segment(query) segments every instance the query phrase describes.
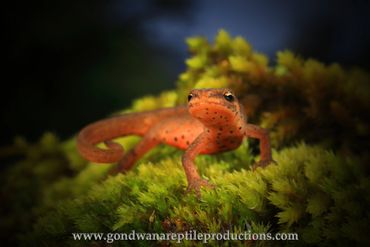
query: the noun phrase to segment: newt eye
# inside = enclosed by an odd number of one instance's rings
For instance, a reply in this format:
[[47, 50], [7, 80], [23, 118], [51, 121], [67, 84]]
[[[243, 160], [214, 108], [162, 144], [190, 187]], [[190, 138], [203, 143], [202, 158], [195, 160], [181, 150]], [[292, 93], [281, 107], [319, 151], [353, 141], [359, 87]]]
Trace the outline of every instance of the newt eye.
[[188, 96], [188, 101], [190, 101], [192, 99], [193, 95], [191, 92]]
[[224, 97], [227, 101], [231, 102], [234, 101], [234, 97], [232, 93], [228, 92], [227, 91], [224, 95]]

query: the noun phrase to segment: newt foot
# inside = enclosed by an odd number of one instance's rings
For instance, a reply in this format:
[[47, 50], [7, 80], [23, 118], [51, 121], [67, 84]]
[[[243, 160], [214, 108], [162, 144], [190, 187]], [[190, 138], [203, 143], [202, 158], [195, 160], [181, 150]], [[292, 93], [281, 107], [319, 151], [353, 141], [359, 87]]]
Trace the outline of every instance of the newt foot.
[[252, 170], [256, 170], [258, 167], [262, 167], [263, 168], [271, 164], [278, 164], [273, 160], [263, 160], [259, 161], [254, 164], [253, 163]]
[[194, 191], [199, 198], [200, 196], [200, 191], [201, 187], [208, 189], [214, 189], [215, 187], [215, 185], [211, 184], [211, 183], [204, 179], [197, 179], [190, 181], [187, 188], [187, 192], [189, 192]]

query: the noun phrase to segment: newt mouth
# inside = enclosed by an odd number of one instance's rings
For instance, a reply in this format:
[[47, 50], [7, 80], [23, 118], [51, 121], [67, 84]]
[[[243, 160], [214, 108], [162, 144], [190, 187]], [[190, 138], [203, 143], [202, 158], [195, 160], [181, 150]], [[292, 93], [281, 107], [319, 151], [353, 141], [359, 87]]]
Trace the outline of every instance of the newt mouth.
[[226, 105], [221, 103], [207, 101], [209, 102], [199, 102], [189, 103], [188, 108], [191, 115], [196, 118], [203, 122], [205, 124], [227, 124], [235, 118], [235, 115], [233, 110], [232, 107]]
[[[198, 111], [202, 110], [211, 111], [216, 110], [224, 112], [230, 112], [236, 113], [236, 107], [232, 105], [228, 106], [224, 104], [217, 102], [209, 101], [205, 101], [207, 102], [192, 102], [188, 103], [188, 107], [189, 111], [196, 110]], [[214, 108], [216, 109], [211, 109]]]
[[195, 103], [189, 103], [188, 106], [189, 110], [191, 108], [198, 107], [203, 105], [203, 106], [207, 105], [211, 105], [222, 106], [224, 108], [228, 108], [225, 105], [217, 102], [197, 102]]

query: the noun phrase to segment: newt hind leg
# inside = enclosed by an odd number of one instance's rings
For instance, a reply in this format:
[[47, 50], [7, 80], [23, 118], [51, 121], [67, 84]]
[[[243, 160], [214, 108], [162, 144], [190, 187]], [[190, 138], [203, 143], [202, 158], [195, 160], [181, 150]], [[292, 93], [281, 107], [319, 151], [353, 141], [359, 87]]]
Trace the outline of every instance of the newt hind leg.
[[121, 159], [116, 167], [111, 173], [113, 174], [121, 172], [125, 172], [133, 168], [133, 167], [138, 160], [146, 153], [160, 143], [160, 142], [149, 133], [148, 134], [144, 136], [140, 142]]

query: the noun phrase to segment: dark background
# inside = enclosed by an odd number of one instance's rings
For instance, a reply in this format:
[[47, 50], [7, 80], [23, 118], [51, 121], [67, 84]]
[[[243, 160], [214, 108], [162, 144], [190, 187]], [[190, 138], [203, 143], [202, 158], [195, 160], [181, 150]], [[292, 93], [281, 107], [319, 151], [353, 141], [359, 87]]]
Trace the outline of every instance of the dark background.
[[4, 61], [1, 88], [1, 102], [0, 145], [10, 144], [15, 135], [21, 135], [32, 141], [48, 130], [63, 138], [73, 135], [86, 124], [106, 116], [114, 111], [128, 107], [133, 99], [146, 94], [155, 94], [166, 89], [173, 89], [179, 73], [185, 70], [184, 60], [188, 56], [184, 39], [189, 36], [203, 35], [212, 40], [220, 28], [224, 28], [232, 35], [240, 35], [249, 40], [255, 49], [268, 55], [273, 64], [276, 51], [288, 48], [305, 57], [313, 57], [327, 63], [338, 62], [348, 67], [357, 66], [369, 69], [369, 1], [272, 1], [261, 0], [257, 1], [165, 0], [154, 0], [130, 1], [126, 0], [46, 1], [36, 0], [32, 1], [9, 1], [2, 6], [5, 26], [2, 33]]

